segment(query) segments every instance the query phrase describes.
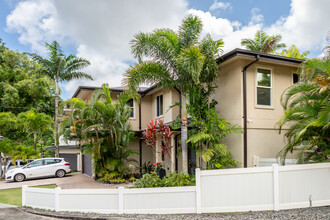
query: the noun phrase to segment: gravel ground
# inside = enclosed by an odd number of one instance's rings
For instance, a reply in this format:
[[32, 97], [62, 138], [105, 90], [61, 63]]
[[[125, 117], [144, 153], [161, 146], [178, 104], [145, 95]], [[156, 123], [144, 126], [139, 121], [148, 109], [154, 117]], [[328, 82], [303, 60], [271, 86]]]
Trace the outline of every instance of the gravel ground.
[[150, 219], [187, 219], [191, 220], [200, 219], [234, 219], [243, 220], [247, 219], [251, 220], [258, 219], [272, 219], [276, 220], [287, 219], [301, 219], [312, 220], [316, 219], [318, 220], [325, 219], [330, 220], [330, 206], [326, 207], [321, 207], [300, 209], [288, 210], [276, 211], [278, 212], [271, 211], [255, 212], [233, 213], [199, 214], [201, 215], [193, 214], [171, 215], [113, 215], [108, 215], [88, 213], [88, 214], [65, 212], [53, 212], [44, 210], [40, 210], [27, 208], [22, 208], [20, 209], [30, 213], [52, 217], [58, 218], [73, 219], [97, 219], [101, 220], [106, 219]]

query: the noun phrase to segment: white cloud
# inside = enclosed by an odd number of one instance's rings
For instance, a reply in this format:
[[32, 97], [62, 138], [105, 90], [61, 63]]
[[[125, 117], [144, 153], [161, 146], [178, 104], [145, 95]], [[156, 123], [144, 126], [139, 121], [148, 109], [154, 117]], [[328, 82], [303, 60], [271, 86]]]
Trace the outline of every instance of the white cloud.
[[214, 16], [209, 12], [205, 12], [200, 10], [189, 9], [188, 13], [196, 15], [200, 17], [203, 23], [203, 31], [202, 35], [209, 33], [214, 40], [223, 39], [224, 41], [224, 52], [227, 52], [238, 47], [241, 47], [240, 43], [242, 38], [252, 38], [257, 30], [261, 28], [263, 24], [254, 24], [253, 22], [249, 22], [249, 25], [243, 26], [237, 21], [231, 21], [227, 19], [222, 18], [218, 18]]
[[[240, 22], [214, 16], [209, 12], [193, 9], [187, 10], [187, 0], [170, 0], [166, 1], [160, 0], [128, 0], [124, 1], [108, 0], [93, 1], [87, 0], [26, 0], [18, 2], [15, 8], [7, 18], [7, 30], [20, 34], [19, 41], [23, 44], [30, 45], [32, 50], [44, 54], [44, 42], [59, 41], [61, 45], [68, 45], [77, 48], [77, 55], [87, 58], [92, 64], [86, 71], [95, 77], [95, 82], [87, 81], [71, 81], [63, 87], [69, 95], [80, 85], [94, 85], [98, 86], [106, 82], [113, 86], [119, 86], [122, 76], [132, 59], [130, 51], [129, 42], [137, 32], [149, 32], [156, 28], [171, 28], [176, 30], [184, 15], [189, 13], [197, 15], [202, 19], [204, 27], [203, 34], [208, 33], [215, 39], [222, 38], [225, 42], [224, 52], [240, 47], [241, 38], [253, 38], [256, 31], [262, 28], [269, 34], [281, 34], [285, 43], [289, 44], [295, 44], [303, 50], [312, 50], [316, 48], [320, 50], [324, 47], [326, 34], [330, 27], [330, 14], [328, 10], [330, 6], [330, 0], [292, 0], [290, 14], [286, 17], [282, 17], [273, 25], [265, 26], [264, 17], [258, 8], [251, 9], [251, 16], [248, 24], [243, 26]], [[229, 3], [215, 1], [210, 8], [211, 12], [219, 8], [224, 9], [232, 7]]]
[[289, 16], [280, 19], [273, 25], [265, 30], [271, 34], [281, 34], [283, 42], [287, 43], [287, 45], [294, 44], [299, 48], [303, 50], [311, 50], [316, 49], [321, 50], [325, 45], [325, 41], [326, 35], [330, 28], [330, 15], [329, 11], [330, 5], [330, 0], [292, 0], [291, 4], [291, 8]]
[[226, 9], [230, 7], [232, 5], [228, 2], [217, 2], [217, 0], [215, 0], [213, 4], [210, 6], [209, 10], [212, 11], [219, 9]]
[[251, 16], [250, 25], [262, 23], [264, 20], [264, 19], [263, 15], [259, 13], [260, 11], [260, 9], [258, 8], [253, 8], [251, 11]]
[[76, 89], [78, 85], [95, 85], [99, 86], [103, 83], [108, 83], [113, 86], [119, 86], [122, 75], [133, 58], [130, 52], [129, 42], [137, 32], [147, 32], [157, 28], [171, 28], [176, 29], [183, 17], [187, 9], [187, 4], [186, 0], [169, 0], [165, 1], [161, 0], [127, 0], [123, 1], [109, 0], [100, 0], [96, 2], [88, 0], [26, 0], [17, 4], [15, 8], [7, 18], [7, 30], [21, 34], [19, 38], [20, 43], [30, 45], [32, 50], [41, 53], [45, 55], [44, 42], [50, 42], [56, 39], [62, 45], [74, 45], [77, 49], [77, 55], [86, 58], [91, 61], [91, 65], [86, 71], [94, 77], [95, 82], [85, 81], [74, 81], [70, 82], [64, 86], [65, 91], [70, 93]]
[[64, 87], [65, 91], [70, 94], [73, 94], [76, 89], [80, 86], [100, 86], [104, 83], [108, 83], [110, 87], [111, 86], [120, 86], [122, 78], [122, 74], [126, 71], [129, 65], [122, 61], [118, 59], [112, 58], [114, 59], [109, 59], [105, 56], [99, 53], [86, 45], [80, 45], [77, 50], [77, 56], [83, 57], [89, 60], [93, 65], [86, 68], [86, 72], [90, 73], [95, 78], [93, 81], [89, 80], [73, 80], [67, 83]]

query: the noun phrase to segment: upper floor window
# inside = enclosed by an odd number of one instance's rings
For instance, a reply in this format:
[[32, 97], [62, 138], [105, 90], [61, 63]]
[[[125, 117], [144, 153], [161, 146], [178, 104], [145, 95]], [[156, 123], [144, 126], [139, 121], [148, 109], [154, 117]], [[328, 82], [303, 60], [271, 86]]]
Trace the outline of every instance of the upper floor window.
[[272, 104], [272, 77], [271, 70], [269, 69], [257, 68], [257, 105], [266, 106], [271, 106]]
[[156, 97], [156, 117], [158, 117], [163, 115], [163, 95], [160, 95]]
[[299, 83], [299, 75], [297, 73], [293, 73], [293, 84], [297, 83], [298, 81]]
[[134, 101], [135, 100], [131, 99], [127, 102], [127, 104], [131, 110], [130, 118], [134, 118], [135, 114], [134, 116]]

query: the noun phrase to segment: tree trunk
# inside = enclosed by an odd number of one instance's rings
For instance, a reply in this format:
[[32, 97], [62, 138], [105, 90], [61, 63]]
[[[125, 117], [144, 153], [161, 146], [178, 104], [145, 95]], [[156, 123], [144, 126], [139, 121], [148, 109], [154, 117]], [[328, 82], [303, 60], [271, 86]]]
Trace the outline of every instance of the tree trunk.
[[56, 83], [55, 96], [55, 121], [54, 126], [55, 146], [55, 157], [59, 157], [59, 142], [58, 125], [58, 105], [59, 89], [59, 81], [60, 80], [56, 79]]
[[183, 172], [187, 174], [188, 174], [188, 153], [186, 141], [187, 141], [187, 118], [186, 99], [186, 94], [181, 93], [181, 124], [181, 139], [182, 157], [182, 164]]
[[1, 151], [0, 153], [0, 180], [2, 176], [2, 162]]
[[34, 150], [37, 150], [37, 134], [36, 133], [32, 134], [34, 135]]

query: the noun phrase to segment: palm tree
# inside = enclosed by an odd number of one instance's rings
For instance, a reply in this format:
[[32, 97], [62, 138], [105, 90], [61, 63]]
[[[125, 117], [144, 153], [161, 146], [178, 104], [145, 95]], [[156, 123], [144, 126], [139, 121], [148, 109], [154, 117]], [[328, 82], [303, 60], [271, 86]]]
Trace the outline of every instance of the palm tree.
[[74, 55], [65, 56], [57, 41], [53, 41], [51, 44], [46, 43], [46, 48], [48, 51], [48, 55], [49, 59], [44, 58], [37, 54], [30, 54], [36, 61], [43, 65], [43, 74], [48, 76], [55, 81], [56, 86], [55, 89], [55, 121], [54, 125], [55, 139], [56, 156], [59, 156], [59, 146], [58, 123], [58, 110], [59, 88], [59, 82], [69, 81], [75, 79], [80, 79], [84, 78], [92, 80], [94, 79], [88, 74], [81, 72], [82, 69], [90, 65], [89, 61], [83, 58], [77, 57]]
[[279, 43], [281, 40], [281, 35], [277, 35], [269, 36], [263, 31], [262, 30], [258, 30], [255, 35], [254, 39], [251, 39], [245, 38], [241, 40], [241, 45], [246, 47], [249, 50], [258, 52], [269, 53], [273, 53], [278, 49], [284, 48], [287, 46], [283, 43]]
[[[187, 136], [187, 120], [186, 95], [193, 86], [212, 83], [217, 76], [218, 65], [216, 61], [223, 45], [223, 40], [213, 41], [209, 34], [199, 42], [199, 38], [202, 31], [202, 24], [200, 19], [196, 16], [188, 15], [182, 22], [177, 33], [169, 29], [156, 29], [151, 33], [138, 33], [131, 42], [131, 48], [133, 56], [138, 59], [139, 63], [128, 69], [124, 75], [124, 79], [123, 83], [128, 87], [131, 92], [136, 91], [139, 85], [143, 83], [151, 83], [163, 88], [176, 88], [180, 91], [181, 99], [181, 142], [183, 166], [183, 172], [188, 173]], [[148, 58], [145, 60], [142, 58]]]
[[35, 159], [39, 158], [39, 156], [38, 151], [34, 150], [33, 148], [28, 146], [19, 145], [12, 149], [11, 154], [12, 161], [17, 161], [15, 160], [20, 159], [25, 162], [26, 160], [31, 158]]
[[34, 142], [34, 150], [37, 150], [37, 144], [38, 134], [48, 129], [52, 124], [52, 118], [44, 113], [40, 113], [35, 110], [29, 110], [29, 111], [21, 113], [18, 116], [19, 121], [21, 121], [24, 130], [29, 134], [33, 134]]
[[284, 115], [279, 122], [280, 132], [284, 125], [289, 127], [289, 129], [285, 135], [288, 140], [288, 144], [279, 152], [278, 157], [280, 157], [283, 163], [288, 152], [292, 152], [294, 149], [299, 151], [298, 163], [303, 163], [330, 161], [330, 91], [330, 80], [329, 76], [330, 70], [330, 58], [329, 54], [322, 58], [316, 58], [308, 60], [301, 65], [300, 71], [300, 82], [295, 84], [284, 91], [281, 98], [281, 103], [285, 111]]
[[130, 124], [127, 122], [131, 113], [131, 109], [127, 106], [127, 102], [132, 98], [125, 93], [119, 96], [115, 103], [112, 101], [108, 85], [103, 85], [102, 90], [98, 90], [93, 93], [90, 103], [88, 104], [81, 100], [76, 98], [69, 100], [66, 104], [70, 105], [71, 112], [62, 122], [60, 131], [65, 140], [70, 140], [79, 141], [81, 149], [85, 152], [89, 152], [94, 154], [95, 169], [98, 176], [102, 176], [109, 172], [115, 172], [123, 176], [127, 170], [127, 162], [135, 161], [129, 157], [137, 152], [127, 149], [132, 143], [134, 140], [134, 133], [131, 129]]
[[307, 59], [307, 57], [310, 52], [311, 51], [307, 51], [301, 52], [300, 51], [294, 44], [290, 46], [290, 48], [282, 50], [283, 51], [279, 54], [282, 56], [290, 57], [292, 58], [303, 59]]

